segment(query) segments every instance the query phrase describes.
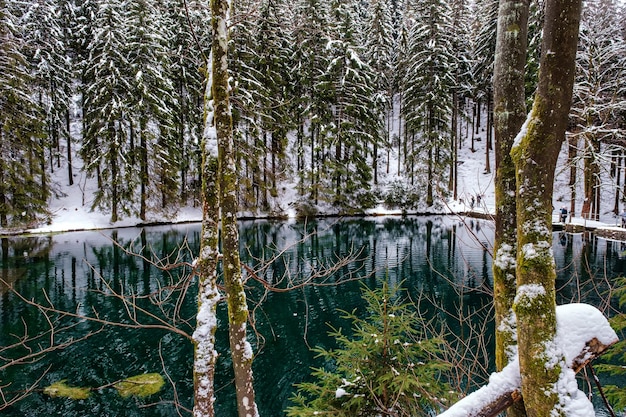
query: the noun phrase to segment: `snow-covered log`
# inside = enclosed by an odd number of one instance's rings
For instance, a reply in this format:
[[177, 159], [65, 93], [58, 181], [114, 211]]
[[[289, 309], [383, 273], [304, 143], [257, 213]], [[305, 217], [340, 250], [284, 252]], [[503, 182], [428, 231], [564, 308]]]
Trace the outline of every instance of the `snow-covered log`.
[[[551, 349], [557, 359], [560, 353], [565, 359], [565, 364], [554, 363], [562, 367], [561, 376], [556, 388], [560, 398], [562, 407], [571, 411], [566, 415], [594, 415], [592, 406], [585, 394], [571, 386], [576, 387], [575, 374], [588, 363], [600, 355], [609, 347], [618, 341], [618, 337], [602, 313], [594, 307], [586, 304], [569, 304], [556, 307], [557, 333]], [[518, 358], [516, 356], [502, 371], [491, 375], [488, 384], [457, 402], [446, 411], [440, 414], [439, 417], [494, 417], [517, 401], [521, 400], [521, 381]], [[589, 408], [591, 406], [592, 414], [578, 414]]]

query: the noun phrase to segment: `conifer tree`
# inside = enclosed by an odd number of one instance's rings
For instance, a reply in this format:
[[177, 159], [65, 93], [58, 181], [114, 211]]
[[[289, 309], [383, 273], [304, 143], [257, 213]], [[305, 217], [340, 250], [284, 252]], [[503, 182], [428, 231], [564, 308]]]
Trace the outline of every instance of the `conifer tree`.
[[47, 181], [44, 153], [46, 146], [41, 121], [43, 117], [38, 103], [31, 94], [34, 80], [31, 75], [29, 63], [22, 51], [27, 50], [28, 46], [20, 31], [19, 19], [23, 11], [17, 8], [18, 4], [1, 0], [0, 6], [0, 145], [2, 158], [0, 158], [0, 226], [5, 227], [12, 225], [28, 225], [47, 213], [47, 201], [50, 191]]
[[285, 2], [281, 0], [270, 0], [262, 3], [260, 13], [257, 34], [258, 59], [257, 66], [262, 93], [260, 102], [261, 108], [261, 130], [264, 136], [264, 169], [265, 183], [271, 197], [276, 198], [278, 194], [278, 181], [287, 177], [286, 167], [287, 133], [296, 126], [291, 119], [288, 104], [293, 97], [293, 77], [290, 71], [291, 57], [293, 53], [291, 46], [293, 42], [290, 35], [290, 29], [286, 27]]
[[[278, 195], [278, 180], [286, 177], [287, 165], [285, 161], [287, 145], [287, 132], [296, 126], [290, 115], [291, 108], [288, 104], [293, 98], [291, 92], [294, 84], [290, 68], [292, 42], [282, 0], [262, 1], [255, 9], [258, 16], [253, 22], [244, 19], [233, 32], [238, 47], [233, 50], [233, 72], [238, 82], [235, 91], [235, 120], [242, 128], [238, 143], [238, 159], [245, 168], [241, 174], [244, 207], [271, 212], [276, 209], [275, 199]], [[249, 15], [249, 11], [242, 10], [238, 13]]]
[[[299, 171], [300, 192], [307, 195], [311, 203], [317, 204], [320, 197], [319, 191], [324, 164], [326, 149], [325, 132], [333, 119], [328, 104], [330, 93], [327, 82], [324, 77], [329, 61], [325, 52], [329, 41], [328, 29], [328, 5], [325, 1], [317, 0], [298, 0], [295, 19], [299, 23], [294, 31], [295, 47], [293, 66], [296, 70], [296, 82], [299, 86], [298, 122], [301, 130], [300, 138], [296, 145], [296, 153], [300, 156]], [[311, 122], [306, 126], [307, 121]]]
[[172, 110], [175, 104], [171, 79], [168, 41], [172, 36], [170, 32], [167, 17], [159, 7], [158, 3], [152, 0], [139, 0], [131, 2], [127, 10], [126, 27], [128, 63], [132, 89], [128, 113], [129, 122], [130, 148], [137, 156], [131, 159], [139, 164], [140, 190], [140, 204], [139, 215], [141, 219], [145, 219], [149, 196], [154, 194], [156, 201], [152, 205], [156, 208], [164, 209], [177, 203], [178, 183], [177, 178], [180, 154], [173, 129]]
[[428, 416], [441, 402], [455, 395], [448, 385], [441, 382], [440, 375], [449, 367], [437, 357], [441, 351], [440, 340], [428, 336], [425, 331], [423, 319], [402, 296], [400, 289], [392, 287], [385, 282], [382, 287], [374, 290], [365, 288], [362, 295], [366, 302], [366, 318], [359, 318], [355, 312], [342, 312], [344, 317], [352, 322], [352, 338], [340, 329], [332, 329], [330, 335], [336, 338], [339, 346], [335, 349], [314, 348], [316, 354], [325, 360], [326, 365], [313, 370], [314, 381], [297, 384], [298, 392], [290, 400], [295, 404], [286, 409], [289, 417], [301, 417], [321, 415], [330, 415], [342, 417], [355, 416], [371, 417], [378, 416]]
[[[486, 133], [485, 154], [485, 172], [489, 174], [491, 170], [489, 152], [492, 147], [493, 109], [493, 92], [492, 83], [494, 56], [495, 52], [498, 0], [482, 0], [476, 4], [477, 14], [477, 27], [476, 40], [474, 46], [474, 62], [473, 75], [475, 86], [474, 94], [475, 106], [475, 133], [478, 134], [480, 125]], [[483, 111], [481, 105], [485, 106], [484, 110], [488, 119], [483, 123], [481, 119]]]
[[[364, 60], [371, 68], [373, 78], [370, 82], [374, 89], [376, 99], [382, 104], [380, 110], [385, 118], [385, 123], [381, 125], [385, 147], [388, 153], [391, 146], [389, 135], [393, 118], [393, 99], [395, 91], [394, 86], [394, 51], [396, 42], [394, 37], [393, 17], [389, 2], [381, 0], [370, 1], [368, 19], [365, 23], [364, 36], [365, 43], [364, 52]], [[374, 185], [378, 183], [378, 142], [374, 141], [372, 150], [374, 171], [373, 176]], [[389, 160], [387, 160], [387, 174], [389, 171]]]
[[[362, 49], [359, 44], [352, 7], [346, 2], [333, 2], [333, 24], [330, 29], [331, 40], [327, 48], [330, 60], [326, 75], [329, 92], [329, 102], [333, 118], [326, 133], [329, 148], [322, 178], [327, 195], [331, 196], [331, 203], [341, 208], [368, 207], [368, 194], [372, 177], [372, 168], [368, 158], [369, 151], [378, 152], [378, 148], [382, 141], [384, 99], [376, 91], [374, 82], [375, 78], [373, 70], [361, 59]], [[372, 160], [374, 164], [378, 163], [377, 155], [373, 155]]]
[[451, 3], [451, 24], [455, 31], [452, 41], [452, 52], [454, 59], [452, 93], [451, 135], [450, 146], [451, 159], [448, 190], [452, 193], [454, 200], [458, 197], [457, 193], [458, 179], [457, 173], [458, 159], [458, 150], [462, 142], [461, 133], [461, 121], [467, 120], [468, 116], [464, 105], [467, 98], [471, 97], [471, 73], [472, 59], [470, 58], [471, 46], [470, 13], [469, 6], [466, 0], [456, 0]]
[[429, 207], [434, 203], [435, 189], [441, 192], [445, 174], [441, 174], [450, 163], [450, 149], [448, 145], [451, 136], [450, 127], [450, 119], [452, 112], [452, 93], [455, 60], [451, 54], [452, 42], [451, 11], [447, 2], [435, 0], [421, 0], [416, 3], [413, 11], [416, 19], [409, 36], [409, 52], [407, 57], [410, 61], [404, 80], [403, 107], [407, 129], [412, 137], [411, 151], [407, 160], [407, 170], [413, 183], [418, 176], [413, 166], [421, 160], [426, 164], [426, 191], [425, 202]]
[[104, 208], [111, 212], [111, 221], [116, 222], [122, 213], [131, 213], [134, 190], [138, 181], [137, 169], [131, 162], [132, 151], [130, 145], [132, 92], [134, 83], [131, 71], [132, 66], [128, 59], [128, 35], [123, 29], [127, 27], [126, 23], [125, 4], [119, 0], [103, 0], [99, 5], [93, 24], [93, 37], [88, 48], [90, 52], [85, 71], [84, 113], [85, 129], [80, 152], [88, 174], [96, 175], [98, 187], [92, 206]]
[[49, 156], [48, 167], [52, 172], [61, 166], [61, 141], [66, 146], [70, 147], [69, 128], [69, 109], [71, 98], [72, 68], [62, 20], [68, 10], [50, 0], [30, 3], [21, 21], [22, 30], [27, 40], [27, 59], [31, 66], [31, 73], [33, 77], [34, 96], [45, 115], [45, 130], [44, 137], [48, 148]]
[[205, 65], [209, 55], [210, 45], [210, 29], [206, 22], [210, 20], [209, 10], [205, 2], [193, 1], [186, 1], [183, 7], [178, 0], [171, 0], [162, 4], [162, 9], [171, 33], [169, 40], [170, 74], [173, 84], [173, 93], [174, 99], [171, 104], [173, 123], [179, 157], [179, 162], [180, 196], [183, 204], [190, 199], [195, 202], [199, 195], [200, 173], [200, 144], [203, 130], [202, 111]]

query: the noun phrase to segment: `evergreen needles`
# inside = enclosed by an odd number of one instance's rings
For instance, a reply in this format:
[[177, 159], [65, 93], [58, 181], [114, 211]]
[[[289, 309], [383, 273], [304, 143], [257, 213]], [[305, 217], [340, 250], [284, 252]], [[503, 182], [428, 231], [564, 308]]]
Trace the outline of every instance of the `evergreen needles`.
[[449, 365], [440, 359], [443, 340], [436, 338], [428, 338], [426, 331], [427, 323], [408, 301], [401, 297], [401, 290], [384, 282], [381, 288], [373, 289], [364, 288], [363, 297], [367, 304], [367, 317], [362, 318], [354, 312], [342, 311], [343, 317], [352, 321], [351, 337], [347, 335], [340, 329], [333, 329], [329, 334], [336, 338], [339, 348], [329, 350], [319, 347], [313, 349], [325, 362], [326, 366], [312, 370], [313, 382], [304, 382], [297, 385], [298, 393], [290, 399], [295, 404], [287, 409], [287, 416], [298, 417], [326, 414], [337, 416], [426, 416], [440, 404], [450, 399], [454, 394], [444, 377]]

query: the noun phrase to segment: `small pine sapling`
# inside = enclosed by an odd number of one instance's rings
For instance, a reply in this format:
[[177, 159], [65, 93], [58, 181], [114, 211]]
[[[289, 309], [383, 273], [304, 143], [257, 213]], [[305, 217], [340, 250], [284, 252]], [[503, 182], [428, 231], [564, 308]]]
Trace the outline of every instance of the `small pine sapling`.
[[354, 312], [341, 311], [344, 317], [352, 322], [352, 337], [347, 336], [341, 329], [333, 329], [329, 334], [335, 338], [339, 347], [329, 350], [319, 347], [313, 349], [325, 362], [326, 366], [313, 369], [312, 374], [314, 381], [297, 384], [298, 391], [291, 399], [293, 405], [286, 410], [289, 417], [300, 417], [324, 414], [336, 416], [424, 416], [432, 414], [432, 410], [440, 408], [441, 404], [450, 400], [455, 394], [445, 380], [445, 373], [451, 367], [439, 357], [443, 346], [443, 340], [439, 338], [428, 338], [426, 330], [427, 323], [411, 303], [402, 297], [400, 289], [383, 283], [381, 288], [373, 289], [364, 288], [363, 297], [366, 302], [367, 316], [363, 319]]

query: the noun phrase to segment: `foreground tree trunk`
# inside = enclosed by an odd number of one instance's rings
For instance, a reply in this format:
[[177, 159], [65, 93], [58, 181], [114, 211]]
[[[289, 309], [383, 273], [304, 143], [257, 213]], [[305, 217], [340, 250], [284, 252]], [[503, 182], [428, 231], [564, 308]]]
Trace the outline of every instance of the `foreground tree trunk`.
[[228, 53], [230, 0], [211, 0], [212, 29], [213, 33], [212, 46], [212, 71], [213, 83], [212, 88], [215, 126], [218, 143], [219, 167], [219, 193], [222, 212], [221, 219], [222, 237], [223, 269], [228, 308], [229, 328], [229, 339], [234, 371], [239, 417], [253, 417], [258, 415], [253, 386], [252, 363], [252, 350], [246, 336], [247, 322], [249, 313], [243, 283], [239, 253], [239, 241], [237, 217], [238, 208], [237, 193], [238, 183], [234, 157], [234, 148], [233, 125], [229, 93]]
[[514, 309], [517, 317], [520, 370], [522, 381], [522, 394], [528, 416], [545, 417], [564, 414], [559, 405], [559, 396], [554, 387], [560, 375], [563, 360], [562, 353], [555, 352], [552, 345], [556, 329], [555, 306], [555, 266], [552, 250], [552, 228], [551, 220], [554, 173], [558, 155], [565, 137], [574, 79], [578, 32], [581, 10], [581, 0], [547, 0], [539, 79], [532, 109], [512, 153], [516, 168], [517, 182], [517, 220], [518, 228], [517, 251], [517, 293]]
[[220, 209], [218, 171], [217, 139], [214, 124], [214, 117], [212, 95], [211, 91], [213, 83], [211, 74], [212, 68], [208, 68], [205, 98], [204, 133], [202, 148], [202, 202], [203, 214], [200, 253], [197, 263], [198, 287], [198, 308], [197, 323], [193, 338], [195, 346], [194, 355], [194, 407], [193, 412], [195, 417], [215, 417], [214, 406], [214, 377], [216, 360], [218, 355], [215, 349], [216, 313], [216, 307], [220, 297], [217, 285], [217, 267], [219, 260], [219, 221]]
[[[515, 320], [512, 307], [516, 291], [515, 263], [517, 233], [515, 192], [516, 188], [515, 167], [510, 154], [514, 141], [522, 126], [526, 117], [524, 69], [526, 62], [529, 4], [529, 0], [500, 0], [494, 68], [494, 108], [495, 146], [495, 187], [496, 205], [494, 250], [495, 256], [493, 264], [496, 341], [496, 364], [498, 371], [502, 370], [517, 352]], [[525, 416], [523, 404], [518, 402], [508, 410], [509, 416]]]

